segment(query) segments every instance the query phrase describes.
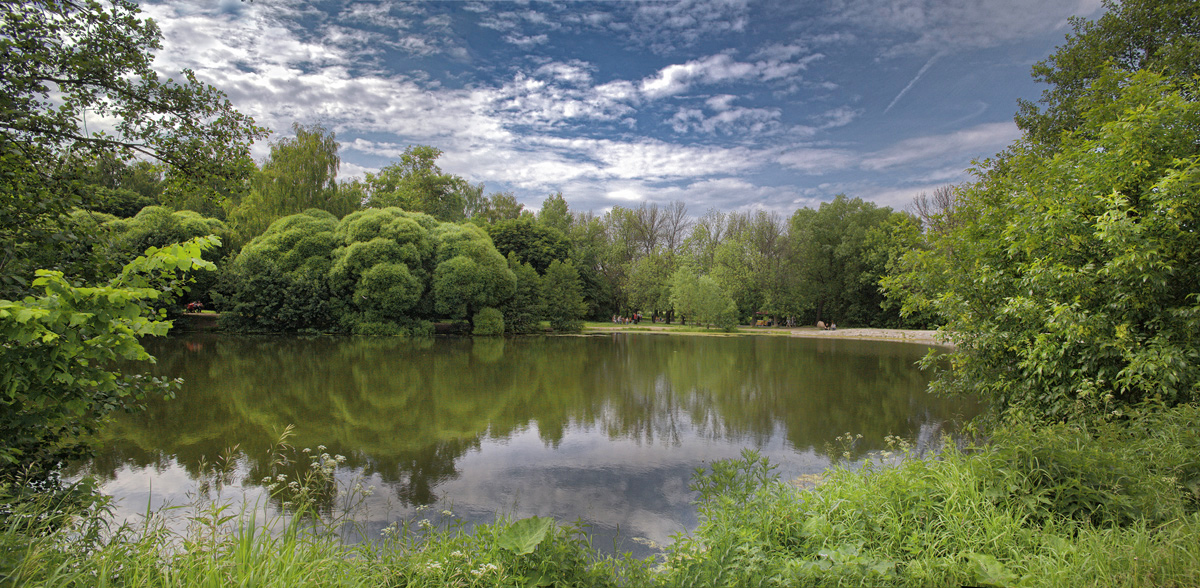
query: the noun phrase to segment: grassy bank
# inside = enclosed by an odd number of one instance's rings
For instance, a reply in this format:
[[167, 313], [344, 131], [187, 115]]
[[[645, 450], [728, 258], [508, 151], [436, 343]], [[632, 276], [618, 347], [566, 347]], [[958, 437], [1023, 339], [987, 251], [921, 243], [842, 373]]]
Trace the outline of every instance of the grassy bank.
[[[661, 557], [644, 560], [599, 555], [579, 528], [536, 518], [474, 527], [432, 527], [426, 523], [390, 526], [375, 542], [345, 545], [334, 531], [343, 521], [305, 515], [307, 504], [329, 488], [321, 473], [330, 458], [315, 455], [312, 476], [278, 485], [300, 512], [287, 520], [257, 521], [254, 508], [235, 513], [226, 506], [196, 504], [185, 511], [155, 512], [140, 524], [103, 532], [103, 509], [80, 511], [28, 499], [10, 508], [0, 535], [0, 583], [6, 586], [728, 586], [881, 585], [906, 586], [1200, 586], [1200, 437], [1194, 433], [1200, 409], [1187, 407], [1138, 413], [1119, 423], [1040, 427], [1009, 425], [993, 431], [987, 444], [966, 451], [951, 446], [936, 457], [912, 455], [901, 440], [860, 467], [834, 467], [817, 489], [801, 490], [774, 475], [771, 465], [750, 451], [738, 460], [720, 462], [694, 478], [702, 524], [692, 535], [679, 537]], [[184, 516], [190, 523], [183, 532], [163, 523], [167, 516]]]

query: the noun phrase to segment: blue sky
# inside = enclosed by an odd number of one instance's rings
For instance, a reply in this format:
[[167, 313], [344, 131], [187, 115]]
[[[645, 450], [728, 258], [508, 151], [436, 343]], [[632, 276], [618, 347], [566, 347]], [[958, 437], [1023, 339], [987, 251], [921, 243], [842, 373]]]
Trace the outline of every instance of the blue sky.
[[[845, 194], [900, 209], [920, 192], [965, 180], [972, 160], [993, 155], [1019, 136], [1012, 119], [1018, 98], [1037, 99], [1043, 88], [1030, 79], [1029, 68], [1063, 42], [1069, 16], [1098, 17], [1100, 0], [717, 0], [493, 2], [320, 2], [175, 0], [141, 3], [165, 34], [156, 64], [168, 76], [186, 67], [227, 93], [237, 107], [283, 137], [294, 123], [321, 123], [334, 130], [341, 145], [342, 179], [380, 168], [415, 143], [443, 149], [442, 169], [486, 185], [486, 192], [510, 191], [535, 210], [550, 192], [561, 191], [574, 212], [682, 200], [697, 217], [707, 210], [763, 209], [784, 214]], [[255, 147], [256, 158], [268, 153], [265, 142]]]

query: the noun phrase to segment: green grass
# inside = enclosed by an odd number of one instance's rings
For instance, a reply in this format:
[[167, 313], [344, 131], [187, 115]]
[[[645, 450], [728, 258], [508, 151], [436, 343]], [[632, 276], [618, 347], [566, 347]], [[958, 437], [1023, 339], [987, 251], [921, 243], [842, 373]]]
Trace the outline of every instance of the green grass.
[[[1194, 433], [1200, 409], [1188, 406], [1136, 414], [1122, 422], [1089, 426], [1009, 424], [992, 431], [990, 443], [965, 452], [950, 444], [937, 456], [915, 456], [900, 439], [856, 468], [851, 463], [831, 468], [820, 486], [804, 491], [778, 478], [769, 462], [748, 450], [741, 459], [718, 462], [694, 478], [702, 524], [694, 533], [679, 536], [661, 558], [606, 557], [593, 548], [582, 529], [541, 519], [507, 520], [474, 527], [397, 522], [373, 542], [343, 545], [336, 530], [354, 514], [360, 488], [330, 488], [336, 456], [304, 454], [314, 465], [301, 479], [276, 478], [275, 497], [293, 506], [293, 517], [257, 520], [258, 509], [203, 502], [151, 514], [140, 524], [105, 533], [103, 499], [89, 508], [38, 497], [0, 503], [0, 586], [58, 587], [295, 586], [960, 586], [1200, 586], [1200, 437]], [[167, 524], [170, 517], [187, 521], [186, 530]], [[216, 467], [214, 481], [229, 469]]]

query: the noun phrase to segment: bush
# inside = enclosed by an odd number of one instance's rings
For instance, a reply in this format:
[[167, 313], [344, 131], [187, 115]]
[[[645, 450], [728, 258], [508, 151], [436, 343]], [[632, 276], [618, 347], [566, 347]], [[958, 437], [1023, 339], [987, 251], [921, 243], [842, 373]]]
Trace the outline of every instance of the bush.
[[1167, 411], [1146, 411], [1125, 422], [1090, 431], [1065, 425], [1042, 429], [1013, 424], [997, 430], [989, 445], [965, 453], [949, 443], [940, 455], [921, 459], [904, 451], [877, 453], [860, 468], [838, 467], [826, 473], [825, 483], [811, 490], [799, 490], [781, 481], [764, 458], [750, 451], [740, 459], [714, 463], [710, 470], [698, 472], [692, 488], [700, 492], [701, 525], [692, 536], [679, 537], [668, 550], [660, 583], [670, 586], [829, 585], [911, 586], [982, 585], [1060, 586], [1195, 585], [1200, 579], [1200, 511], [1198, 497], [1200, 443], [1192, 424], [1200, 414], [1198, 407], [1189, 406]]
[[479, 336], [494, 336], [503, 335], [505, 329], [503, 314], [497, 309], [488, 307], [481, 310], [474, 317], [472, 322], [474, 326], [473, 334]]

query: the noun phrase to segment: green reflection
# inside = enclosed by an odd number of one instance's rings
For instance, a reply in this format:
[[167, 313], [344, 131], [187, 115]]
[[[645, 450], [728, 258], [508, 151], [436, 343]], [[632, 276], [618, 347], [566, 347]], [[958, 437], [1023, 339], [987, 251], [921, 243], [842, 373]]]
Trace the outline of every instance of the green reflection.
[[955, 418], [972, 407], [925, 394], [927, 378], [912, 365], [926, 352], [925, 347], [894, 343], [755, 337], [734, 338], [627, 335], [501, 339], [465, 339], [271, 338], [197, 334], [147, 342], [146, 348], [158, 358], [157, 374], [185, 379], [184, 388], [175, 400], [152, 403], [145, 413], [121, 416], [104, 432], [101, 451], [89, 469], [102, 479], [112, 479], [123, 465], [156, 466], [175, 459], [197, 477], [201, 464], [237, 444], [251, 466], [247, 480], [260, 480], [269, 466], [267, 453], [278, 432], [290, 423], [296, 426], [295, 447], [326, 445], [329, 452], [347, 456], [347, 465], [381, 477], [403, 504], [427, 504], [436, 500], [437, 485], [458, 475], [455, 461], [487, 439], [504, 439], [535, 424], [544, 442], [554, 448], [572, 427], [593, 428], [613, 439], [625, 438], [668, 449], [694, 437], [740, 445], [759, 445], [782, 433], [796, 450], [821, 450], [839, 434], [849, 431], [863, 434], [858, 450], [880, 448], [885, 434], [913, 435], [921, 424]]

